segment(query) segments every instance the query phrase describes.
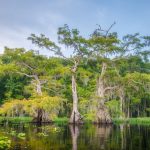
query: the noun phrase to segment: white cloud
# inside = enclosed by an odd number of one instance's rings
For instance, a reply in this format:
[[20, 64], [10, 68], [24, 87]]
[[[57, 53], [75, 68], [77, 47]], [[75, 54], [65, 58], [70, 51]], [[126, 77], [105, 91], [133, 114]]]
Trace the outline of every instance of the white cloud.
[[32, 48], [32, 47], [29, 41], [27, 41], [27, 37], [33, 32], [30, 29], [22, 27], [21, 28], [17, 27], [17, 29], [13, 28], [12, 29], [7, 27], [8, 28], [4, 27], [0, 29], [1, 36], [0, 37], [0, 52], [2, 53], [3, 50], [5, 46], [12, 48], [21, 47], [27, 48], [28, 49]]
[[[30, 25], [30, 26], [26, 24], [22, 25], [22, 23], [18, 24], [14, 25], [16, 26], [11, 26], [9, 23], [6, 27], [2, 24], [0, 24], [0, 34], [1, 32], [0, 41], [0, 53], [2, 53], [4, 49], [5, 46], [12, 48], [21, 47], [23, 47], [27, 49], [33, 49], [31, 48], [37, 49], [39, 49], [38, 48], [32, 45], [30, 40], [29, 42], [27, 39], [27, 37], [32, 33], [38, 34], [42, 33], [49, 37], [50, 37], [50, 39], [56, 42], [57, 40], [57, 24], [61, 24], [65, 20], [63, 16], [49, 11], [45, 11], [39, 16], [35, 16], [33, 25]], [[45, 53], [47, 53], [46, 51]]]

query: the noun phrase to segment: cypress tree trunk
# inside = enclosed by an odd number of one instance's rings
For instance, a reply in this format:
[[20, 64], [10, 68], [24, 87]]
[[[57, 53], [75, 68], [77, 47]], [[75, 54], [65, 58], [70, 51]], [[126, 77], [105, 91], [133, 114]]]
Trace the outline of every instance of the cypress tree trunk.
[[138, 109], [137, 114], [138, 118], [140, 116], [140, 112], [139, 107], [140, 107], [138, 103]]
[[72, 93], [73, 103], [73, 107], [71, 115], [70, 120], [69, 122], [75, 124], [81, 123], [81, 116], [78, 110], [78, 98], [77, 94], [76, 81], [75, 76], [76, 75], [72, 74]]
[[80, 114], [78, 110], [78, 101], [77, 90], [76, 83], [76, 79], [75, 74], [76, 76], [77, 66], [79, 64], [75, 63], [74, 67], [72, 69], [72, 91], [73, 105], [72, 112], [70, 118], [69, 123], [77, 124], [82, 123], [81, 115]]
[[124, 99], [124, 91], [122, 87], [120, 87], [119, 91], [120, 105], [120, 114], [121, 112], [120, 118], [123, 118], [123, 113]]
[[107, 64], [103, 62], [102, 65], [102, 70], [100, 75], [98, 79], [97, 88], [97, 95], [99, 99], [99, 103], [98, 110], [96, 116], [96, 121], [94, 122], [99, 123], [112, 123], [112, 120], [110, 115], [108, 109], [105, 104], [105, 96], [104, 98], [105, 94], [105, 90], [106, 92], [105, 88], [106, 90], [104, 83], [104, 78], [103, 78], [107, 68]]
[[[40, 124], [45, 120], [44, 117], [44, 110], [40, 108], [37, 109], [37, 114], [33, 120], [35, 122]], [[42, 96], [42, 90], [41, 83], [37, 75], [34, 75], [34, 77], [36, 81], [36, 91], [37, 95]]]
[[37, 75], [34, 75], [34, 77], [36, 81], [36, 91], [38, 95], [42, 96], [42, 90], [41, 83]]
[[128, 101], [128, 105], [127, 114], [127, 118], [130, 118], [130, 111], [129, 107], [129, 103]]

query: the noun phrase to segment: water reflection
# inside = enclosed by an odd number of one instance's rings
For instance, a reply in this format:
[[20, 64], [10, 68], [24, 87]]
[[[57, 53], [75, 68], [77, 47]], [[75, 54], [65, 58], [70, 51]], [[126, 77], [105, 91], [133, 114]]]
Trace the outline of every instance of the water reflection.
[[99, 137], [99, 143], [100, 149], [105, 149], [107, 146], [107, 141], [110, 135], [112, 127], [112, 125], [97, 125], [96, 128], [96, 136]]
[[71, 134], [72, 142], [72, 150], [78, 150], [77, 145], [77, 141], [79, 134], [79, 126], [75, 125], [69, 125], [70, 130]]
[[[60, 125], [50, 125], [46, 124], [39, 126], [31, 124], [27, 124], [23, 125], [6, 125], [0, 126], [0, 136], [6, 136], [10, 138], [12, 142], [11, 149], [14, 150], [25, 150], [23, 149], [32, 150], [87, 150], [142, 150], [142, 149], [146, 150], [150, 150], [150, 126], [143, 126], [119, 125], [86, 125], [78, 126], [68, 125], [64, 126]], [[19, 137], [19, 135], [24, 134], [25, 132], [25, 137]]]

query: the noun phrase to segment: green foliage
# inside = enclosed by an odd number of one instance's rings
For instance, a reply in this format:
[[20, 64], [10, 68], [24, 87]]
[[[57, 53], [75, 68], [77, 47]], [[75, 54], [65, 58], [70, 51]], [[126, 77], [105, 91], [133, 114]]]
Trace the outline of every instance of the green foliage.
[[42, 132], [39, 132], [38, 135], [40, 137], [47, 137], [48, 135]]
[[11, 144], [11, 141], [7, 138], [9, 137], [1, 136], [0, 139], [0, 149], [2, 150], [6, 150], [10, 148]]
[[106, 106], [109, 108], [111, 116], [114, 118], [117, 117], [119, 117], [121, 112], [120, 111], [120, 107], [119, 106], [120, 104], [118, 100], [113, 100], [106, 102]]
[[24, 140], [26, 135], [25, 133], [18, 133], [17, 137], [20, 139]]

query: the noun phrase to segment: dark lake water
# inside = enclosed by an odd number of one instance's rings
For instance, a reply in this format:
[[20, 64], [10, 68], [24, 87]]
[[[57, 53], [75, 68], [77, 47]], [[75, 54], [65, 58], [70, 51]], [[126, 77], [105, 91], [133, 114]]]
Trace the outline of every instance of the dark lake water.
[[130, 125], [90, 125], [73, 126], [71, 125], [46, 125], [39, 126], [31, 124], [19, 125], [0, 125], [0, 136], [6, 136], [10, 138], [12, 142], [11, 145], [11, 150], [150, 150], [150, 126]]

